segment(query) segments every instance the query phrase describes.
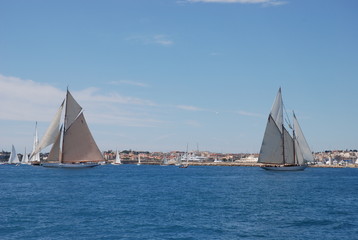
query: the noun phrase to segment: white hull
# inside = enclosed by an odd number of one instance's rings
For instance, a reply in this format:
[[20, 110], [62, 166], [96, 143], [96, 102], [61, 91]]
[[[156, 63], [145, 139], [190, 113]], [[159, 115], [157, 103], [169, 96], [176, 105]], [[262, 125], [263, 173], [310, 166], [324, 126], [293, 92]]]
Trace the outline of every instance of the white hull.
[[45, 163], [41, 164], [41, 166], [49, 168], [77, 168], [75, 169], [82, 168], [90, 168], [98, 166], [98, 164], [96, 163], [89, 163], [71, 164], [53, 163]]
[[275, 171], [302, 171], [308, 166], [304, 165], [300, 165], [302, 166], [263, 166], [260, 168], [266, 169], [264, 170]]

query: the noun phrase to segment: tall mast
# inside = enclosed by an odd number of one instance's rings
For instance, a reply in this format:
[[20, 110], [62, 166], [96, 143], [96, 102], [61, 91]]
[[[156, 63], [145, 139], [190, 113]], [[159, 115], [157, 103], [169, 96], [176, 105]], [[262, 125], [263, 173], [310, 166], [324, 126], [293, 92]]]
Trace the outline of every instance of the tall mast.
[[67, 89], [65, 101], [66, 101], [65, 110], [64, 120], [62, 134], [61, 132], [62, 138], [62, 149], [60, 153], [60, 158], [59, 162], [62, 163], [63, 161], [63, 155], [64, 139], [64, 135], [66, 128], [67, 115], [68, 103], [68, 95], [69, 91], [68, 90], [68, 86]]
[[294, 164], [299, 164], [297, 163], [296, 162], [296, 143], [295, 145], [296, 139], [295, 131], [293, 128], [293, 150]]

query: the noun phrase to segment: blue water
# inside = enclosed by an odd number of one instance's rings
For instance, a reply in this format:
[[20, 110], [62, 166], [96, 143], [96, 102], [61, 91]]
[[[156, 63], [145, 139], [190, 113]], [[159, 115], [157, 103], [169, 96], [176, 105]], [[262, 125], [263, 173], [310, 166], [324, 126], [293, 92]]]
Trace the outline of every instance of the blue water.
[[270, 172], [254, 167], [190, 167], [184, 170], [173, 166], [138, 166], [134, 165], [106, 166], [83, 170], [49, 169], [38, 167], [1, 165], [0, 170], [0, 239], [228, 239], [346, 239], [358, 239], [358, 169], [331, 169], [309, 168], [302, 172]]

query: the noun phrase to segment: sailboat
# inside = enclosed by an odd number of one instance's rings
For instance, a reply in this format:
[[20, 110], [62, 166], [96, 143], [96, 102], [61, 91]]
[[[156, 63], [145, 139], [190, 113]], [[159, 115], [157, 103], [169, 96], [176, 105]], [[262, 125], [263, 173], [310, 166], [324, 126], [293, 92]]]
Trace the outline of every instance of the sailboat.
[[294, 113], [293, 114], [293, 120], [292, 137], [284, 125], [283, 116], [283, 105], [281, 89], [280, 88], [275, 99], [272, 109], [269, 115], [262, 143], [258, 162], [263, 164], [261, 167], [266, 170], [283, 171], [298, 171], [303, 170], [307, 167], [306, 162], [313, 160], [313, 156]]
[[29, 164], [29, 159], [28, 155], [26, 151], [26, 147], [25, 150], [23, 157], [21, 161], [21, 164]]
[[116, 158], [113, 164], [115, 165], [119, 165], [122, 164], [121, 161], [118, 149], [116, 152]]
[[[32, 154], [33, 155], [39, 152], [43, 149], [52, 144], [52, 147], [46, 160], [42, 161], [41, 164], [43, 167], [62, 168], [86, 168], [98, 166], [98, 163], [104, 161], [104, 159], [89, 129], [83, 114], [82, 108], [76, 101], [67, 88], [66, 98], [62, 103], [49, 127], [42, 138], [40, 143], [36, 149]], [[65, 104], [65, 110], [63, 126], [59, 127], [62, 113]]]
[[141, 165], [141, 158], [139, 153], [138, 156], [138, 163], [137, 164], [138, 166]]
[[165, 154], [160, 164], [160, 166], [168, 166], [169, 164], [168, 163], [168, 159], [166, 155], [167, 154]]
[[186, 163], [184, 164], [182, 164], [178, 167], [181, 168], [187, 168], [189, 165], [188, 161], [189, 161], [188, 146], [187, 144], [187, 146], [186, 153], [184, 155], [181, 159], [181, 161], [186, 160]]
[[[39, 165], [40, 163], [40, 152], [35, 153], [37, 154], [32, 154], [29, 160], [31, 164], [35, 165]], [[36, 121], [35, 128], [35, 132], [33, 146], [33, 152], [35, 151], [39, 144], [38, 134], [37, 127], [37, 123]]]
[[14, 146], [13, 144], [12, 147], [12, 148], [8, 162], [8, 164], [20, 164], [20, 162]]

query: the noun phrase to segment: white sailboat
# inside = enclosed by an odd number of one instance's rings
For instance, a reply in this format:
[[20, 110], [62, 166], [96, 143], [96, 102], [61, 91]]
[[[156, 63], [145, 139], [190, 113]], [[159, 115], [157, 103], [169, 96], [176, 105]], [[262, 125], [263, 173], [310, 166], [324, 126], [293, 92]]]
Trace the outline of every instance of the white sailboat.
[[25, 150], [23, 157], [21, 161], [21, 164], [29, 164], [29, 159], [28, 155], [26, 151], [26, 147]]
[[187, 144], [186, 154], [185, 152], [184, 156], [182, 156], [181, 161], [182, 162], [186, 160], [186, 162], [184, 165], [183, 163], [178, 167], [181, 168], [187, 168], [189, 165], [188, 161], [189, 161], [188, 145]]
[[116, 158], [113, 164], [115, 165], [119, 165], [122, 164], [121, 161], [120, 155], [118, 149], [116, 152]]
[[285, 171], [295, 171], [304, 170], [306, 167], [306, 161], [311, 161], [313, 158], [311, 151], [305, 139], [302, 131], [299, 125], [295, 114], [293, 114], [294, 123], [292, 137], [284, 125], [283, 116], [283, 106], [281, 90], [280, 87], [271, 111], [269, 115], [263, 140], [261, 147], [258, 163], [263, 163], [262, 168], [266, 170]]
[[[35, 128], [35, 132], [33, 146], [33, 151], [34, 153], [39, 144], [38, 134], [37, 127], [37, 123], [36, 121]], [[33, 164], [39, 164], [40, 162], [40, 152], [35, 153], [37, 154], [31, 154], [30, 160], [29, 161]]]
[[[85, 168], [98, 166], [98, 162], [105, 161], [89, 129], [83, 114], [82, 108], [75, 100], [69, 91], [67, 89], [66, 97], [57, 112], [54, 118], [37, 148], [32, 154], [32, 155], [36, 154], [49, 145], [53, 144], [49, 155], [45, 161], [43, 161], [41, 165], [45, 167], [62, 168]], [[65, 103], [66, 106], [63, 127], [59, 128], [62, 112]]]
[[138, 155], [138, 161], [137, 165], [141, 165], [141, 158], [139, 153]]
[[14, 145], [12, 145], [12, 148], [8, 162], [8, 164], [19, 164], [20, 162], [16, 151]]

